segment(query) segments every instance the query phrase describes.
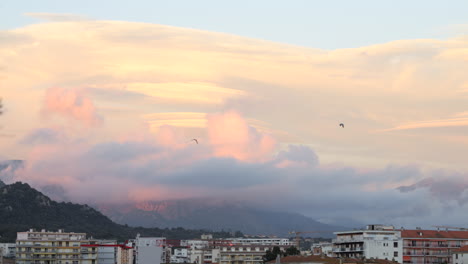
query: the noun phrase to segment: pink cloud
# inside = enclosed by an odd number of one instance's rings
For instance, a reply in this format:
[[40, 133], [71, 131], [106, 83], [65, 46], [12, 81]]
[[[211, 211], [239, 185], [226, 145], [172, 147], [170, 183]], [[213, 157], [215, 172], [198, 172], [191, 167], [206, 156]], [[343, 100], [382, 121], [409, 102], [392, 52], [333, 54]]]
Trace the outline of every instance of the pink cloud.
[[94, 126], [102, 124], [102, 117], [98, 116], [94, 103], [83, 93], [85, 92], [75, 89], [51, 88], [47, 90], [43, 107], [43, 112], [48, 113], [54, 113], [83, 122], [90, 126]]
[[220, 157], [232, 157], [244, 161], [261, 161], [269, 159], [274, 150], [277, 142], [269, 135], [261, 133], [254, 128], [248, 125], [245, 119], [238, 113], [233, 111], [220, 114], [213, 114], [208, 116], [208, 127], [207, 125], [209, 139], [214, 151], [214, 155]]

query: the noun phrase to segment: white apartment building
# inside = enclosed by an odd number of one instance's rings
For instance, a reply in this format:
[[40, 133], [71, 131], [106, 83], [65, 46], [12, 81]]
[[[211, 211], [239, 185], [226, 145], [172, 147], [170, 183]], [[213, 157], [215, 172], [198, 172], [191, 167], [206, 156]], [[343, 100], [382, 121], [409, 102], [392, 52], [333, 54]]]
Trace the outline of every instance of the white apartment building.
[[354, 258], [371, 258], [393, 260], [403, 264], [403, 245], [401, 235], [401, 231], [393, 229], [393, 226], [375, 225], [368, 225], [366, 229], [342, 232], [335, 232], [336, 237], [333, 241], [334, 253], [335, 257]]
[[[19, 264], [96, 264], [97, 256], [97, 248], [92, 246], [96, 242], [86, 239], [86, 233], [66, 233], [61, 230], [57, 232], [51, 232], [44, 230], [39, 232], [37, 231], [31, 230], [27, 232], [17, 232], [16, 249], [16, 263]], [[85, 244], [89, 246], [85, 248], [81, 246]]]
[[285, 246], [289, 246], [294, 244], [287, 238], [229, 238], [225, 240], [232, 242], [232, 244], [237, 245], [270, 245]]
[[157, 264], [166, 263], [165, 245], [166, 247], [166, 239], [161, 237], [140, 237], [138, 234], [135, 243], [135, 250], [136, 264]]
[[465, 247], [462, 247], [453, 251], [452, 256], [452, 264], [468, 264], [468, 246], [463, 246]]
[[11, 258], [15, 257], [16, 248], [16, 244], [14, 243], [0, 243], [0, 249], [2, 249], [3, 255], [4, 257]]
[[209, 247], [210, 243], [210, 241], [206, 240], [194, 239], [196, 240], [181, 240], [180, 245], [184, 247], [187, 247], [191, 249], [205, 249]]
[[170, 260], [171, 263], [188, 263], [190, 262], [189, 253], [189, 249], [185, 247], [174, 247], [173, 249], [172, 247], [172, 252]]
[[220, 257], [220, 250], [218, 249], [191, 249], [189, 252], [189, 259], [190, 263], [204, 264], [213, 263], [219, 263]]
[[117, 244], [117, 241], [111, 240], [99, 240], [101, 241], [97, 241], [97, 264], [116, 264], [117, 262], [117, 252], [118, 248], [116, 244]]

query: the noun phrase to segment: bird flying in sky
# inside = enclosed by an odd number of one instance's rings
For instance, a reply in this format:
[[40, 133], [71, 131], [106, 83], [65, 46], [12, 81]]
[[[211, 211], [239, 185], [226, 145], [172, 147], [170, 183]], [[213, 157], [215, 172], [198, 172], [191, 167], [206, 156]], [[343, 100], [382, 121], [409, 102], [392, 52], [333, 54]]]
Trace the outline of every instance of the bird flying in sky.
[[192, 139], [192, 141], [195, 141], [198, 145], [198, 140], [196, 139]]
[[344, 124], [342, 123], [340, 123], [339, 126], [343, 128], [344, 128]]

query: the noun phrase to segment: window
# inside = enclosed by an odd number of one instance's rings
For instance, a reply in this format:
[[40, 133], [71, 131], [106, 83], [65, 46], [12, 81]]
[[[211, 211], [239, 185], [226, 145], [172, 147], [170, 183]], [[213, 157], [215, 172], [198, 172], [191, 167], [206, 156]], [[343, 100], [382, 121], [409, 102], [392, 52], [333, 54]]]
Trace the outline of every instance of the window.
[[455, 254], [455, 258], [458, 259], [458, 254]]
[[394, 253], [394, 257], [398, 257], [398, 252], [396, 250]]
[[398, 242], [394, 242], [394, 248], [397, 248], [398, 246]]

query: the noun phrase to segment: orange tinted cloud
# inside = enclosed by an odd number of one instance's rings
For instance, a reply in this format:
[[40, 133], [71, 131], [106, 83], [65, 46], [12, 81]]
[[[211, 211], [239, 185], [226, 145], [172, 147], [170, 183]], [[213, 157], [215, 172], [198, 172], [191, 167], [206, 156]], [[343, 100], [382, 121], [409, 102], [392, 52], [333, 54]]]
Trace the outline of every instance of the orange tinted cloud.
[[46, 113], [54, 113], [83, 122], [90, 126], [100, 125], [102, 122], [102, 118], [98, 115], [95, 107], [92, 101], [87, 97], [81, 91], [77, 90], [57, 88], [51, 88], [47, 90], [44, 102], [43, 111]]
[[254, 128], [248, 125], [248, 123], [237, 112], [232, 111], [221, 114], [208, 115], [208, 134], [210, 142], [213, 147], [215, 155], [221, 157], [232, 157], [241, 160], [263, 160], [269, 158], [275, 148], [276, 142], [270, 135], [260, 133]]

